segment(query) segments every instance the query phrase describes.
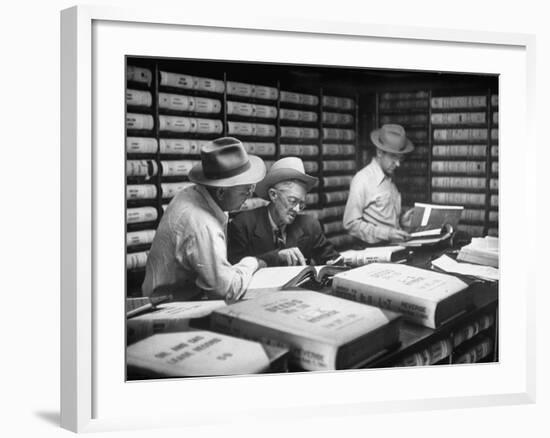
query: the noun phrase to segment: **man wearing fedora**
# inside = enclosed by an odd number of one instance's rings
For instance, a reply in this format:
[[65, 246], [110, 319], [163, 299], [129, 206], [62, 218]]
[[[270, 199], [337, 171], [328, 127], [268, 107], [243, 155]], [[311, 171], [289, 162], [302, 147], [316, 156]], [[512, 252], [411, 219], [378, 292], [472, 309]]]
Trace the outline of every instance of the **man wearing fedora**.
[[233, 137], [224, 137], [213, 141], [201, 149], [201, 163], [194, 166], [189, 173], [189, 179], [195, 183], [179, 192], [170, 203], [164, 214], [156, 232], [147, 260], [145, 279], [142, 288], [144, 295], [161, 294], [172, 294], [176, 299], [191, 300], [207, 297], [223, 299], [229, 302], [237, 300], [243, 295], [254, 272], [266, 264], [255, 257], [244, 257], [231, 265], [227, 259], [226, 231], [228, 219], [227, 211], [237, 210], [252, 193], [256, 183], [264, 178], [266, 170], [263, 161], [258, 157], [247, 154], [241, 142]]
[[296, 157], [287, 157], [279, 160], [272, 165], [264, 180], [259, 183], [256, 188], [257, 195], [268, 200], [269, 205], [238, 213], [229, 225], [229, 260], [234, 262], [247, 255], [252, 255], [265, 261], [268, 266], [304, 265], [311, 261], [317, 264], [324, 264], [328, 261], [337, 258], [339, 255], [324, 235], [320, 223], [313, 217], [300, 213], [305, 207], [305, 198], [308, 191], [317, 183], [317, 179], [305, 173], [302, 160]]
[[379, 129], [372, 131], [370, 137], [376, 148], [376, 154], [368, 165], [356, 174], [352, 180], [343, 218], [343, 225], [349, 234], [367, 243], [396, 242], [407, 240], [410, 236], [402, 227], [407, 226], [411, 216], [412, 210], [401, 216], [401, 196], [392, 179], [395, 171], [408, 153], [414, 150], [413, 144], [406, 136], [403, 126], [392, 124], [385, 124]]

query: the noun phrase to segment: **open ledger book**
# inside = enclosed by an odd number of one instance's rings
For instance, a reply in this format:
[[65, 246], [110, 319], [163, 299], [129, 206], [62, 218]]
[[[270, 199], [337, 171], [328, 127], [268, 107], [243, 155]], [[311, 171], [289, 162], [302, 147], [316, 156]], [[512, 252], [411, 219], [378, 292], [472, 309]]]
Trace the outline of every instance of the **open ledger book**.
[[450, 237], [458, 225], [464, 207], [453, 205], [443, 205], [420, 203], [415, 203], [411, 218], [410, 233], [411, 239], [404, 243], [405, 246], [418, 246], [434, 244], [444, 240]]
[[254, 298], [259, 294], [263, 292], [290, 289], [298, 287], [307, 281], [312, 280], [321, 285], [330, 277], [334, 276], [335, 274], [349, 269], [348, 267], [335, 265], [320, 265], [318, 266], [283, 266], [262, 268], [255, 273], [248, 287], [243, 299], [249, 299]]

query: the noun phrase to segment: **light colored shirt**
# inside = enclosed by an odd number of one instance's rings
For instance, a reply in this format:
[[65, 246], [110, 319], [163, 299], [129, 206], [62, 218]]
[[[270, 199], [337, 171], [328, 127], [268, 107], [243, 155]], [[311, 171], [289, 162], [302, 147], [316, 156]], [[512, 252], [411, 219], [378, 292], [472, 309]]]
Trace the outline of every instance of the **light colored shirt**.
[[347, 201], [343, 218], [343, 225], [350, 235], [369, 243], [376, 243], [389, 240], [389, 232], [395, 228], [400, 229], [401, 196], [391, 178], [385, 175], [377, 160], [373, 158], [371, 162], [355, 175], [351, 183], [349, 196]]
[[226, 233], [228, 217], [219, 207], [205, 188], [199, 185], [192, 185], [179, 192], [168, 206], [157, 229], [147, 260], [145, 279], [142, 288], [144, 295], [148, 296], [156, 290], [166, 293], [174, 293], [187, 299], [195, 299], [199, 293], [205, 292], [211, 298], [223, 298], [227, 301], [235, 301], [244, 294], [253, 274], [258, 268], [258, 259], [251, 257], [245, 257], [238, 263], [232, 266], [227, 259]]

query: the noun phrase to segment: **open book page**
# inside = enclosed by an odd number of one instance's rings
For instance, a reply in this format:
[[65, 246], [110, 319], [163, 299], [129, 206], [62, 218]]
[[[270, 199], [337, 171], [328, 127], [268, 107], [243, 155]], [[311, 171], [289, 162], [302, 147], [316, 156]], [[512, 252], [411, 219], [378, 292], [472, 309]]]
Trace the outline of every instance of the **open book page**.
[[431, 262], [436, 267], [447, 272], [461, 274], [471, 276], [482, 279], [492, 281], [497, 281], [499, 278], [499, 269], [489, 266], [478, 265], [467, 263], [457, 262], [446, 255], [444, 255]]
[[411, 219], [411, 232], [416, 233], [427, 230], [440, 230], [445, 225], [449, 225], [456, 229], [463, 210], [463, 206], [430, 204], [420, 203], [415, 203]]
[[268, 267], [260, 269], [254, 274], [250, 283], [249, 283], [245, 297], [250, 297], [250, 295], [253, 291], [272, 290], [280, 290], [284, 288], [293, 285], [303, 279], [315, 275], [315, 271], [313, 267], [309, 266], [278, 266], [276, 267]]

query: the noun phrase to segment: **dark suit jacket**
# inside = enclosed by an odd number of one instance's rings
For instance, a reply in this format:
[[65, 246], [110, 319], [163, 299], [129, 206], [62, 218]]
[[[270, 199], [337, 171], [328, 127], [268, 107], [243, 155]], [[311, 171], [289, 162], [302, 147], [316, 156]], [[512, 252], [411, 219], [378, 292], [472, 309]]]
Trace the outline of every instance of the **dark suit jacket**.
[[[277, 255], [279, 250], [275, 244], [266, 206], [238, 213], [229, 224], [228, 231], [228, 259], [232, 264], [236, 263], [246, 256], [254, 256], [262, 259], [270, 266], [280, 265]], [[329, 260], [336, 258], [339, 254], [325, 237], [319, 221], [312, 217], [305, 215], [297, 215], [295, 221], [286, 227], [286, 248], [298, 247], [306, 259], [312, 260], [317, 264], [324, 264]]]

